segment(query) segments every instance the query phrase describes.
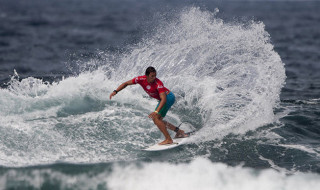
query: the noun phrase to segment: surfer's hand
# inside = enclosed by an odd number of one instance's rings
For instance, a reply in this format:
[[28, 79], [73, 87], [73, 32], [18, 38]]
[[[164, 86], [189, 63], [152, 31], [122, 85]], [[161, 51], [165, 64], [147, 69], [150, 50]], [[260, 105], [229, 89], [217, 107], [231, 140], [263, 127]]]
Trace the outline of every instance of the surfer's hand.
[[115, 94], [116, 96], [116, 92], [112, 92], [110, 95], [109, 99], [110, 97], [110, 101]]
[[154, 119], [156, 117], [157, 117], [158, 114], [155, 112], [151, 112], [153, 113], [149, 114], [149, 118]]

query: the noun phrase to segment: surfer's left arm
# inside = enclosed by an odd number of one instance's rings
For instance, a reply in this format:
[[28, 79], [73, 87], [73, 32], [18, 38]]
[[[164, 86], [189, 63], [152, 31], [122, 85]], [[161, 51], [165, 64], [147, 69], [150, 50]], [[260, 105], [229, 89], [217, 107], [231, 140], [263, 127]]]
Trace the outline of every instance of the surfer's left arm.
[[161, 99], [160, 103], [157, 109], [148, 116], [151, 118], [152, 118], [158, 114], [159, 114], [160, 111], [166, 103], [167, 99], [166, 101], [166, 93], [164, 92], [159, 94], [160, 95], [160, 99]]

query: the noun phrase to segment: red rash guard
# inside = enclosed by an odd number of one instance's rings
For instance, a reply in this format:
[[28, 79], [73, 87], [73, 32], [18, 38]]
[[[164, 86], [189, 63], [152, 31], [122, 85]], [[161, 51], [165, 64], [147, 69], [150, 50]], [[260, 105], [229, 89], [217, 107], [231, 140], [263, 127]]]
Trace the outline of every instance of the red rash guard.
[[149, 83], [148, 84], [146, 75], [142, 76], [139, 76], [132, 79], [133, 84], [140, 84], [147, 94], [152, 97], [156, 99], [161, 100], [160, 97], [160, 93], [166, 92], [165, 93], [171, 92], [166, 88], [165, 88], [162, 82], [161, 82], [157, 77], [153, 83]]

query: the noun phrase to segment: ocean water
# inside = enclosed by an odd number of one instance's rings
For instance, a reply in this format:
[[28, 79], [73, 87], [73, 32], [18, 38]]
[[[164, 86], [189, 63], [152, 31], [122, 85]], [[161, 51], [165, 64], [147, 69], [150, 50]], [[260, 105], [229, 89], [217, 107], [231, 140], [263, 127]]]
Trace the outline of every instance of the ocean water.
[[[320, 186], [320, 74], [320, 54], [320, 1], [201, 1], [93, 0], [31, 0], [27, 1], [11, 0], [0, 0], [0, 189], [93, 189], [220, 189], [270, 189], [311, 190]], [[146, 152], [141, 150], [162, 140], [163, 136], [148, 117], [158, 103], [146, 95], [140, 86], [129, 86], [109, 101], [109, 94], [121, 83], [142, 74], [150, 64], [158, 70], [158, 77], [176, 96], [176, 102], [165, 119], [187, 131], [196, 130], [196, 134], [189, 138], [187, 144], [174, 149], [158, 152]]]

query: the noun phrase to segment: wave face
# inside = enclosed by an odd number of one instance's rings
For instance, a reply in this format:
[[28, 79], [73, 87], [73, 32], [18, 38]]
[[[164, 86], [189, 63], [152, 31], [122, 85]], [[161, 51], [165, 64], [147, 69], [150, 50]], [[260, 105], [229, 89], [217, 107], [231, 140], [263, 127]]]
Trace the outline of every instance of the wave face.
[[[21, 166], [54, 163], [58, 162], [91, 163], [143, 159], [145, 155], [138, 150], [154, 143], [163, 137], [147, 116], [155, 107], [157, 102], [148, 98], [139, 86], [131, 86], [122, 91], [110, 101], [108, 95], [122, 82], [144, 74], [145, 69], [152, 64], [157, 70], [158, 76], [170, 90], [176, 94], [177, 101], [166, 119], [174, 124], [187, 123], [186, 128], [200, 130], [190, 141], [197, 144], [221, 139], [230, 134], [240, 135], [275, 121], [273, 109], [278, 105], [280, 92], [286, 76], [283, 62], [274, 50], [263, 23], [253, 21], [246, 23], [227, 23], [216, 17], [217, 9], [215, 14], [192, 6], [180, 12], [169, 19], [163, 19], [155, 29], [138, 44], [131, 47], [129, 52], [118, 55], [107, 55], [104, 61], [93, 60], [82, 65], [83, 70], [76, 75], [51, 83], [32, 77], [20, 80], [16, 72], [5, 90], [0, 88], [0, 150], [1, 166]], [[187, 156], [196, 157], [197, 153], [192, 152]]]

